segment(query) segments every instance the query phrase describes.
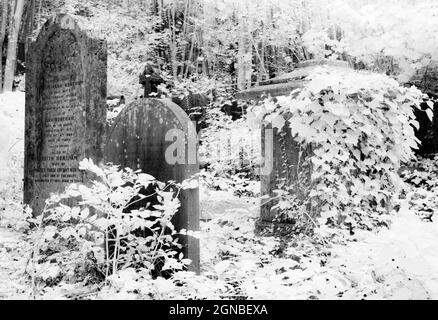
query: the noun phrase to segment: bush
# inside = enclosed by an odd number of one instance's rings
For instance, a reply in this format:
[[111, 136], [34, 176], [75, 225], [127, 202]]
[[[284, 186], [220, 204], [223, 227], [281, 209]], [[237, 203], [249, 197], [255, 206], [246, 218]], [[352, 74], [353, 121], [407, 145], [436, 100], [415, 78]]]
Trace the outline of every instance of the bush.
[[[295, 140], [302, 146], [302, 150], [313, 149], [308, 158], [301, 161], [299, 171], [306, 170], [310, 167], [311, 177], [306, 183], [282, 182], [278, 189], [280, 201], [278, 205], [285, 216], [292, 218], [302, 214], [307, 219], [318, 220], [322, 225], [329, 224], [356, 226], [371, 228], [377, 223], [382, 223], [382, 214], [389, 212], [394, 205], [393, 201], [402, 189], [403, 183], [398, 174], [401, 162], [406, 162], [414, 157], [412, 149], [418, 147], [418, 141], [415, 137], [414, 128], [419, 126], [415, 119], [412, 106], [419, 107], [424, 96], [417, 88], [403, 88], [394, 80], [384, 75], [323, 67], [317, 67], [307, 79], [307, 84], [304, 88], [294, 90], [290, 95], [267, 100], [263, 104], [252, 108], [251, 117], [260, 123], [262, 120], [273, 123], [273, 127], [290, 130]], [[429, 107], [425, 112], [432, 118], [432, 111]], [[305, 194], [299, 200], [296, 196], [300, 192]]]
[[431, 158], [422, 158], [414, 159], [401, 170], [401, 176], [406, 183], [406, 200], [408, 200], [409, 208], [425, 221], [432, 222], [435, 218], [434, 212], [438, 209], [438, 155], [435, 155]]
[[[178, 195], [181, 188], [191, 187], [189, 183], [178, 184], [170, 183], [166, 185], [147, 174], [127, 169], [121, 170], [117, 167], [109, 165], [99, 168], [91, 161], [85, 160], [80, 163], [80, 168], [93, 175], [95, 179], [90, 186], [74, 184], [69, 185], [63, 194], [51, 196], [46, 202], [44, 212], [38, 220], [39, 227], [33, 236], [34, 250], [32, 254], [32, 267], [29, 271], [35, 288], [39, 286], [52, 286], [61, 282], [70, 283], [84, 282], [84, 284], [99, 283], [111, 276], [115, 278], [120, 271], [131, 269], [153, 277], [169, 274], [175, 270], [182, 270], [191, 262], [178, 252], [181, 247], [176, 236], [179, 232], [173, 226], [171, 220], [180, 205]], [[141, 203], [141, 208], [134, 210], [134, 203]]]

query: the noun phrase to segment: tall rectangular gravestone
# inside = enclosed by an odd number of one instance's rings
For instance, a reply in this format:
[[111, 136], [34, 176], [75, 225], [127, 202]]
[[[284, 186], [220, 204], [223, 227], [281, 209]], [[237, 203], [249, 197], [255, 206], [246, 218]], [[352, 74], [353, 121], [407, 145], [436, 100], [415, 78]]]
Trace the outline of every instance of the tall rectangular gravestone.
[[79, 162], [86, 157], [98, 162], [103, 159], [103, 148], [106, 113], [107, 59], [107, 49], [106, 42], [92, 37], [80, 28], [73, 18], [64, 14], [60, 14], [47, 21], [40, 31], [37, 40], [30, 45], [27, 61], [26, 87], [25, 130], [24, 202], [32, 207], [35, 216], [41, 214], [46, 199], [54, 192], [62, 192], [69, 183], [85, 183], [85, 175], [78, 170]]
[[[139, 169], [143, 172], [152, 175], [159, 181], [163, 182], [174, 181], [179, 183], [192, 177], [199, 172], [197, 140], [196, 129], [187, 114], [177, 105], [171, 101], [165, 99], [147, 98], [134, 101], [119, 114], [110, 130], [105, 148], [105, 161], [135, 170]], [[179, 197], [181, 205], [173, 220], [176, 231], [183, 229], [194, 231], [199, 231], [199, 191], [197, 187], [193, 189], [181, 190]], [[180, 241], [183, 246], [183, 252], [186, 258], [193, 260], [188, 270], [199, 273], [199, 240], [191, 236], [181, 236]]]

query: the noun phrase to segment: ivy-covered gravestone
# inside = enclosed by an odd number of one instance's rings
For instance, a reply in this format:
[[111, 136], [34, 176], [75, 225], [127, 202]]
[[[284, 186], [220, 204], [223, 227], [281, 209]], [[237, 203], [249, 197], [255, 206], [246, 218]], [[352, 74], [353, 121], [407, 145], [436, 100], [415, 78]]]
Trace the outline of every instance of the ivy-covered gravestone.
[[[356, 228], [369, 229], [387, 223], [387, 214], [393, 210], [404, 186], [399, 175], [401, 164], [411, 160], [418, 145], [414, 130], [420, 126], [412, 111], [413, 106], [432, 120], [433, 111], [430, 106], [423, 110], [420, 106], [425, 96], [415, 87], [405, 87], [386, 75], [364, 71], [359, 72], [331, 62], [311, 64], [299, 65], [296, 70], [282, 78], [273, 80], [267, 87], [256, 88], [242, 94], [257, 99], [263, 94], [273, 92], [275, 97], [264, 100], [262, 104], [252, 106], [248, 117], [263, 125], [264, 139], [262, 146], [265, 159], [273, 159], [261, 172], [262, 189], [261, 226], [279, 227], [279, 221], [294, 233], [312, 233], [315, 227], [340, 226], [349, 228], [351, 233]], [[277, 90], [279, 84], [283, 89]], [[289, 95], [286, 88], [289, 84]]]
[[[290, 128], [290, 118], [285, 114], [263, 122], [261, 128], [261, 150], [263, 162], [260, 172], [261, 186], [261, 193], [260, 218], [257, 224], [257, 230], [261, 231], [270, 228], [280, 227], [286, 233], [296, 228], [296, 221], [281, 214], [283, 209], [292, 210], [296, 208], [282, 208], [279, 204], [280, 195], [279, 190], [293, 194], [296, 199], [295, 204], [305, 202], [311, 190], [311, 164], [308, 159], [312, 152], [312, 146], [305, 146], [297, 142], [292, 135]], [[237, 97], [240, 100], [256, 102], [262, 101], [269, 96], [276, 97], [288, 95], [295, 89], [303, 88], [306, 84], [306, 76], [310, 74], [315, 67], [325, 65], [336, 67], [347, 68], [349, 64], [339, 61], [313, 60], [300, 63], [294, 71], [276, 78], [261, 82], [259, 86], [240, 92]], [[309, 207], [307, 209], [310, 214], [317, 209]]]

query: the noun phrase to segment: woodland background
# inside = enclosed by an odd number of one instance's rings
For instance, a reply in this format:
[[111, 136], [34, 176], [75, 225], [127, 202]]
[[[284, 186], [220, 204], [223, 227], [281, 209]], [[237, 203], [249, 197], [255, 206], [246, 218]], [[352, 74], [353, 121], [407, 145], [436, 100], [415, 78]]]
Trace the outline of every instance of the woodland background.
[[231, 93], [251, 86], [262, 80], [290, 71], [296, 62], [322, 57], [349, 61], [357, 69], [366, 69], [382, 72], [395, 77], [401, 82], [410, 81], [415, 72], [427, 67], [431, 69], [437, 57], [437, 27], [433, 9], [437, 4], [430, 0], [392, 0], [386, 1], [352, 0], [319, 1], [315, 0], [291, 0], [287, 1], [271, 0], [240, 1], [224, 0], [136, 0], [85, 1], [77, 0], [1, 0], [0, 5], [1, 15], [0, 42], [2, 57], [2, 71], [1, 86], [4, 91], [12, 90], [15, 64], [17, 67], [16, 76], [25, 72], [25, 55], [30, 43], [49, 16], [59, 11], [67, 12], [85, 21], [86, 25], [109, 43], [109, 95], [122, 95], [132, 98], [141, 94], [137, 75], [146, 61], [153, 61], [168, 78], [169, 86], [172, 90], [190, 89], [205, 92], [216, 90], [226, 90]]
[[[152, 0], [146, 1], [0, 0], [0, 181], [0, 297], [41, 298], [131, 298], [152, 299], [175, 298], [322, 299], [326, 298], [425, 299], [438, 297], [438, 257], [436, 252], [438, 196], [438, 158], [432, 155], [438, 151], [438, 128], [436, 100], [438, 93], [438, 2], [431, 0], [238, 0]], [[83, 224], [70, 224], [70, 219], [90, 212], [87, 208], [69, 208], [37, 230], [30, 228], [31, 217], [22, 204], [23, 150], [26, 56], [30, 44], [47, 18], [58, 12], [70, 13], [91, 31], [108, 42], [108, 101], [124, 97], [127, 103], [144, 95], [138, 76], [148, 61], [165, 81], [159, 88], [162, 95], [183, 98], [192, 93], [202, 94], [209, 101], [200, 112], [206, 133], [200, 140], [201, 174], [201, 258], [202, 274], [198, 276], [181, 270], [182, 259], [169, 251], [160, 253], [168, 268], [177, 270], [170, 278], [153, 276], [153, 263], [132, 267], [133, 254], [126, 254], [128, 268], [118, 268], [117, 259], [89, 259], [90, 252], [98, 246], [97, 242], [83, 240], [84, 226], [90, 217], [85, 214]], [[236, 92], [258, 85], [261, 81], [293, 71], [298, 62], [321, 58], [347, 61], [355, 72], [316, 73], [309, 87], [297, 96], [292, 95], [275, 102], [266, 99], [261, 115], [277, 119], [285, 111], [294, 111], [298, 140], [307, 143], [325, 143], [311, 160], [320, 164], [309, 198], [323, 198], [331, 206], [311, 233], [299, 232], [283, 237], [260, 237], [253, 234], [259, 208], [259, 183], [255, 170], [259, 161], [260, 133], [246, 123], [258, 111], [236, 101]], [[326, 91], [340, 85], [344, 91], [356, 93], [354, 103], [345, 97], [319, 105]], [[232, 140], [238, 147], [237, 152], [219, 160], [212, 151], [217, 142]], [[287, 212], [295, 200], [292, 185], [284, 185], [282, 206]], [[156, 250], [144, 245], [134, 248], [144, 250], [144, 260], [156, 261]], [[88, 163], [87, 169], [95, 170], [99, 175], [118, 174], [114, 168], [104, 171]], [[163, 205], [163, 212], [175, 207], [170, 195]], [[382, 213], [381, 202], [392, 204], [391, 212]], [[295, 106], [316, 107], [318, 112], [304, 112]], [[414, 156], [415, 136], [422, 142], [415, 153], [428, 159]], [[429, 101], [413, 88], [407, 89], [413, 84], [428, 95]], [[85, 190], [98, 200], [102, 198], [96, 190]], [[102, 276], [102, 270], [108, 270], [109, 262], [116, 267]], [[109, 102], [107, 115], [114, 117], [113, 108]], [[111, 188], [108, 198], [121, 196]], [[413, 115], [413, 104], [423, 105]], [[336, 224], [336, 215], [348, 218]], [[107, 210], [112, 203], [100, 203]], [[124, 227], [125, 222], [110, 221]], [[70, 196], [79, 192], [70, 188]]]

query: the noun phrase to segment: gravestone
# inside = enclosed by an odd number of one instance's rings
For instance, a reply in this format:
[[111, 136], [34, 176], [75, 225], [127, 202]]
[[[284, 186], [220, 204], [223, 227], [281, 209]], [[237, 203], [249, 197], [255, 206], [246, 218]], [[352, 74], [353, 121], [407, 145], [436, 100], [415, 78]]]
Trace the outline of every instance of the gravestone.
[[[165, 182], [172, 181], [181, 182], [191, 177], [199, 172], [199, 166], [197, 156], [197, 139], [195, 127], [185, 112], [177, 105], [167, 99], [147, 98], [137, 100], [123, 109], [116, 119], [110, 130], [105, 148], [105, 161], [135, 170], [139, 169], [143, 172], [154, 176], [158, 181]], [[183, 229], [195, 231], [199, 231], [199, 189], [181, 190], [179, 197], [181, 205], [173, 221], [176, 231]], [[192, 260], [189, 270], [199, 273], [199, 240], [189, 236], [181, 236], [180, 241], [184, 247], [183, 251], [186, 257]], [[182, 141], [183, 154], [179, 154], [175, 159], [172, 146], [178, 145], [178, 141]]]
[[[260, 174], [261, 184], [261, 194], [262, 198], [260, 208], [260, 218], [256, 226], [257, 231], [262, 231], [271, 227], [279, 227], [287, 232], [289, 227], [287, 223], [279, 223], [275, 221], [279, 211], [274, 207], [278, 202], [274, 190], [279, 189], [279, 183], [284, 180], [288, 185], [295, 184], [297, 185], [295, 196], [300, 199], [304, 200], [307, 196], [306, 192], [299, 188], [299, 185], [303, 183], [310, 183], [311, 168], [303, 167], [303, 163], [312, 154], [312, 146], [304, 147], [295, 141], [291, 133], [288, 115], [283, 115], [286, 122], [281, 130], [277, 128], [273, 127], [272, 123], [262, 123], [261, 134], [261, 150], [262, 156], [266, 170], [262, 169]], [[307, 81], [306, 78], [312, 71], [316, 67], [322, 65], [329, 66], [335, 68], [349, 68], [348, 63], [340, 61], [320, 60], [311, 60], [300, 63], [293, 72], [260, 83], [260, 86], [248, 89], [239, 93], [236, 98], [245, 101], [261, 101], [268, 96], [275, 97], [289, 94], [295, 89], [304, 87]], [[308, 208], [311, 215], [316, 208]]]
[[[300, 182], [300, 185], [295, 188], [295, 194], [299, 200], [304, 200], [308, 195], [303, 192], [297, 192], [305, 185], [309, 183], [311, 172], [304, 166], [305, 162], [311, 154], [311, 147], [304, 147], [295, 141], [290, 130], [284, 128], [291, 128], [287, 118], [283, 129], [274, 128], [270, 122], [262, 126], [261, 149], [262, 156], [266, 159], [270, 159], [271, 163], [265, 163], [266, 166], [272, 166], [272, 170], [267, 170], [266, 174], [261, 174], [260, 178], [261, 182], [261, 194], [263, 198], [260, 208], [260, 218], [259, 227], [267, 226], [274, 221], [279, 213], [278, 208], [272, 208], [279, 202], [274, 200], [278, 195], [273, 191], [279, 189], [279, 184], [282, 180], [289, 185]], [[269, 158], [267, 152], [272, 152]]]
[[71, 16], [60, 14], [47, 21], [40, 31], [36, 41], [31, 44], [27, 61], [26, 86], [25, 133], [24, 200], [33, 210], [35, 216], [40, 214], [44, 207], [45, 200], [54, 192], [62, 192], [69, 183], [85, 183], [85, 174], [78, 169], [79, 163], [84, 157], [91, 158], [97, 163], [103, 159], [103, 148], [106, 113], [107, 59], [107, 47], [104, 41], [91, 37], [87, 32], [83, 31]]
[[197, 132], [198, 132], [209, 125], [206, 121], [206, 111], [210, 102], [208, 98], [205, 94], [195, 93], [189, 91], [183, 98], [177, 95], [172, 96], [172, 102], [176, 103], [179, 106], [187, 113], [189, 117], [192, 121], [196, 122], [196, 128]]

